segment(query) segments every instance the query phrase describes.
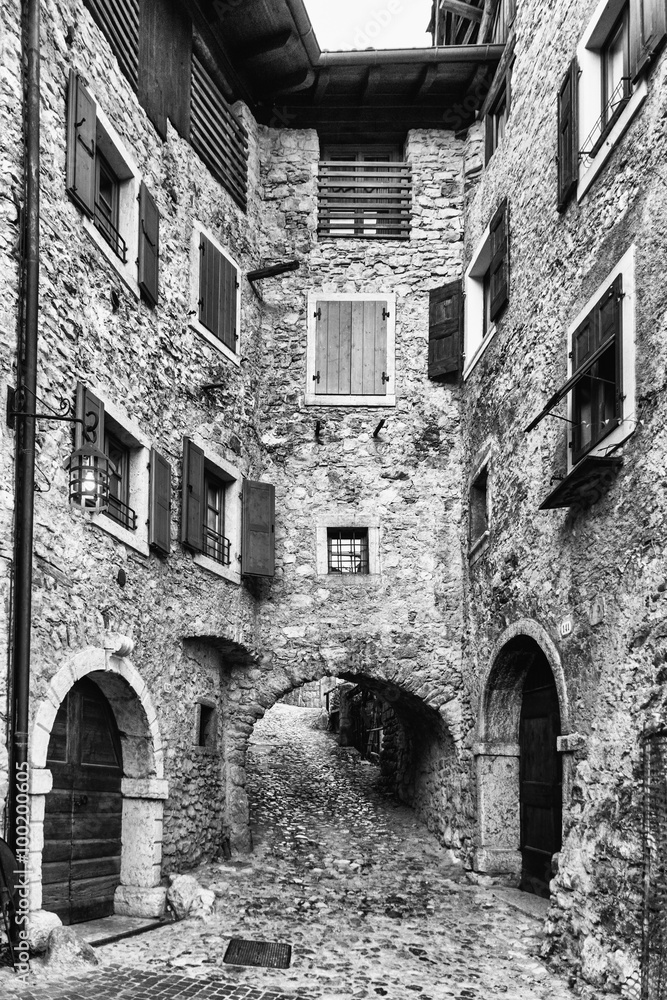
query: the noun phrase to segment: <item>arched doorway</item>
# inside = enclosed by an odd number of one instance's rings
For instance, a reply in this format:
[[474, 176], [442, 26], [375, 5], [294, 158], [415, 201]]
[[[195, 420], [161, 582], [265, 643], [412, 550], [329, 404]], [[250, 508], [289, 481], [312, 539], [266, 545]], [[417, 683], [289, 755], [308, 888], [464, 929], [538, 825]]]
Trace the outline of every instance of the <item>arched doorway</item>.
[[560, 850], [562, 838], [562, 759], [557, 750], [557, 739], [560, 734], [560, 712], [556, 684], [547, 660], [542, 656], [535, 659], [524, 680], [521, 708], [519, 734], [520, 810], [520, 847], [522, 859], [521, 888], [548, 898], [552, 858]]
[[43, 869], [43, 906], [58, 914], [65, 925], [111, 915], [114, 911], [114, 893], [120, 883], [123, 798], [121, 790], [122, 770], [122, 752], [118, 729], [110, 704], [98, 686], [90, 679], [82, 679], [73, 685], [59, 707], [51, 732], [46, 762], [53, 776], [53, 787], [45, 802]]

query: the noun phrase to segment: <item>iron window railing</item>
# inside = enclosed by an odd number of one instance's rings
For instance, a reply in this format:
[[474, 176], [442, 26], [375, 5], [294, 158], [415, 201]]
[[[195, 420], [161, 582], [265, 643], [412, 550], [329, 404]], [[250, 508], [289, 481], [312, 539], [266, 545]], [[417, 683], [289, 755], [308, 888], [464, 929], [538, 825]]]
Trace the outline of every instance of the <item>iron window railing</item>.
[[137, 515], [133, 508], [116, 497], [112, 496], [109, 499], [109, 505], [105, 512], [107, 516], [122, 526], [131, 530], [136, 530], [137, 524]]
[[341, 528], [339, 529], [328, 529], [327, 534], [328, 560], [328, 573], [357, 574], [369, 574], [369, 566], [368, 528], [352, 529]]
[[96, 227], [110, 247], [124, 264], [127, 260], [127, 244], [117, 228], [113, 225], [105, 211], [98, 203], [95, 203], [94, 210], [94, 222]]
[[630, 77], [622, 77], [615, 88], [596, 122], [583, 143], [579, 155], [581, 159], [591, 161], [600, 149], [616, 121], [629, 101], [632, 94], [632, 81]]
[[204, 541], [204, 554], [225, 566], [229, 566], [231, 562], [231, 541], [220, 533], [205, 525], [203, 529]]
[[372, 161], [351, 161], [321, 161], [319, 167], [318, 202], [319, 211], [318, 232], [319, 236], [376, 239], [409, 239], [412, 195], [412, 178], [410, 165], [404, 162]]

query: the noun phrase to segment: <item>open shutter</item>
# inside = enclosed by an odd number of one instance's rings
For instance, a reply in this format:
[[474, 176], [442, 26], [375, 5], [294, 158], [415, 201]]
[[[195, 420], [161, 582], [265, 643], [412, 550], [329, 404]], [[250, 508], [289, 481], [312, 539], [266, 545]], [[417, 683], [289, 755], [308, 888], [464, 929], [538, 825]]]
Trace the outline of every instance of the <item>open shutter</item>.
[[96, 118], [96, 104], [74, 70], [70, 70], [68, 92], [67, 153], [66, 186], [67, 192], [85, 213], [92, 217], [94, 213]]
[[204, 234], [200, 233], [199, 305], [199, 322], [217, 336], [220, 336], [220, 315], [219, 311], [221, 270], [221, 260], [222, 256], [218, 250]]
[[152, 447], [150, 457], [150, 498], [149, 521], [149, 545], [165, 555], [170, 552], [171, 530], [170, 508], [171, 492], [171, 466], [166, 460], [156, 449]]
[[159, 213], [155, 200], [148, 190], [143, 180], [140, 189], [139, 238], [138, 281], [141, 291], [151, 304], [155, 305], [158, 300], [158, 270], [159, 248]]
[[243, 514], [242, 525], [242, 576], [274, 577], [275, 569], [275, 526], [274, 522], [275, 500], [275, 487], [267, 483], [244, 480], [242, 494], [243, 498], [242, 505]]
[[499, 207], [490, 223], [491, 261], [489, 273], [490, 281], [490, 321], [495, 321], [507, 304], [509, 295], [509, 263], [508, 240], [508, 203], [505, 199]]
[[429, 332], [428, 377], [432, 379], [460, 370], [463, 329], [463, 297], [461, 280], [456, 280], [436, 289], [432, 289], [429, 294]]
[[140, 53], [138, 71], [138, 99], [162, 139], [167, 139], [167, 117], [183, 138], [189, 139], [191, 71], [192, 26], [190, 17], [175, 0], [140, 0]]
[[224, 255], [220, 254], [220, 300], [219, 304], [220, 326], [220, 339], [231, 351], [236, 351], [237, 294], [238, 284], [238, 276], [236, 268]]
[[570, 196], [577, 185], [578, 177], [578, 139], [577, 116], [577, 89], [578, 69], [577, 60], [573, 59], [562, 81], [558, 95], [558, 210], [563, 211]]
[[79, 423], [75, 423], [75, 450], [86, 444], [93, 444], [100, 450], [104, 450], [104, 403], [82, 383], [77, 383], [75, 415], [78, 419], [82, 419], [88, 428], [95, 422], [95, 428], [91, 435], [90, 441], [84, 434], [84, 426]]
[[630, 11], [630, 75], [633, 80], [637, 78], [662, 44], [667, 36], [667, 0], [631, 0]]
[[183, 466], [181, 542], [196, 551], [201, 551], [203, 547], [204, 485], [204, 452], [188, 438], [184, 436]]

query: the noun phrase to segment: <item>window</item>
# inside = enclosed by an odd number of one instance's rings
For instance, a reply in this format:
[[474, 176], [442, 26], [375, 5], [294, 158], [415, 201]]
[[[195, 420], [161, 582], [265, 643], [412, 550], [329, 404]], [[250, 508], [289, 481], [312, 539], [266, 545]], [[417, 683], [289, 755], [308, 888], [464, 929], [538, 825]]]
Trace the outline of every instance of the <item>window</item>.
[[192, 241], [192, 252], [193, 266], [191, 274], [191, 326], [205, 339], [235, 364], [239, 364], [240, 306], [240, 286], [238, 265], [221, 246], [210, 232], [199, 225], [195, 224]]
[[634, 341], [635, 319], [634, 246], [632, 246], [586, 303], [569, 327], [570, 362], [568, 379], [552, 396], [526, 429], [528, 433], [563, 400], [568, 399], [567, 427], [568, 447], [567, 475], [542, 505], [545, 510], [557, 506], [570, 506], [590, 484], [590, 480], [620, 461], [618, 448], [633, 432], [635, 425], [635, 354]]
[[333, 237], [388, 239], [408, 239], [410, 231], [411, 191], [411, 174], [409, 165], [404, 162], [401, 151], [394, 147], [373, 146], [363, 147], [328, 146], [323, 148], [320, 164], [320, 182], [318, 232], [320, 236]]
[[469, 491], [469, 555], [472, 556], [478, 553], [483, 545], [489, 538], [490, 523], [488, 478], [488, 459], [477, 469], [472, 479]]
[[140, 181], [137, 170], [110, 123], [76, 73], [70, 70], [68, 97], [67, 150], [67, 193], [83, 214], [84, 226], [125, 283], [137, 296], [141, 295], [150, 305], [155, 305], [158, 300], [159, 214], [155, 201], [144, 183]]
[[656, 53], [667, 36], [667, 9], [663, 0], [638, 0], [630, 4], [625, 0], [601, 0], [593, 17], [578, 44], [576, 55], [561, 84], [558, 97], [558, 208], [563, 211], [571, 193], [576, 189], [578, 199], [582, 198], [601, 170], [612, 151], [627, 129], [647, 96], [647, 73]]
[[368, 528], [328, 528], [327, 533], [328, 573], [342, 573], [369, 574]]
[[509, 111], [509, 97], [506, 85], [503, 85], [495, 101], [486, 117], [486, 161], [488, 161], [504, 137], [507, 118]]
[[[147, 556], [151, 547], [165, 555], [169, 553], [171, 528], [170, 516], [171, 466], [150, 443], [136, 422], [111, 400], [79, 382], [76, 395], [76, 416], [90, 425], [93, 412], [97, 418], [94, 444], [105, 453], [114, 465], [110, 481], [110, 500], [108, 508], [104, 512], [90, 515], [93, 523], [131, 548]], [[84, 444], [81, 424], [75, 424], [75, 448]]]
[[206, 503], [206, 514], [203, 535], [203, 553], [225, 566], [229, 566], [231, 561], [231, 543], [225, 532], [225, 509], [229, 502], [226, 497], [232, 478], [223, 479], [220, 472], [216, 473], [208, 462], [205, 466], [204, 476]]
[[465, 314], [465, 354], [464, 379], [468, 375], [488, 345], [496, 329], [496, 323], [509, 300], [508, 204], [504, 200], [494, 215], [481, 241], [465, 274], [466, 305]]
[[308, 335], [305, 403], [310, 404], [347, 406], [352, 405], [395, 406], [395, 295], [331, 293], [323, 294], [310, 293], [308, 297]]
[[217, 714], [215, 703], [201, 698], [196, 704], [196, 746], [209, 750], [215, 750], [217, 742]]

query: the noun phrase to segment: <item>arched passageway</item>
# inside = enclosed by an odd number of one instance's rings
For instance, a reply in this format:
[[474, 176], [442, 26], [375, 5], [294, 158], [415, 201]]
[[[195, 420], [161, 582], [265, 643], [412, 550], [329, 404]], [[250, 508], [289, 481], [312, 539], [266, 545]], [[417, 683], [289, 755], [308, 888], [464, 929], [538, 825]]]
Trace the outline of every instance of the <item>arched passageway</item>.
[[507, 875], [525, 890], [548, 896], [553, 856], [560, 850], [562, 837], [563, 769], [557, 741], [567, 721], [567, 698], [559, 656], [550, 641], [533, 626], [530, 634], [516, 630], [498, 645], [483, 690], [478, 722], [478, 741], [475, 747], [479, 821], [478, 846], [475, 852], [475, 865], [478, 870]]

